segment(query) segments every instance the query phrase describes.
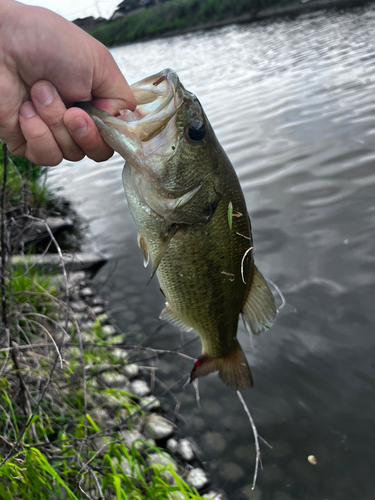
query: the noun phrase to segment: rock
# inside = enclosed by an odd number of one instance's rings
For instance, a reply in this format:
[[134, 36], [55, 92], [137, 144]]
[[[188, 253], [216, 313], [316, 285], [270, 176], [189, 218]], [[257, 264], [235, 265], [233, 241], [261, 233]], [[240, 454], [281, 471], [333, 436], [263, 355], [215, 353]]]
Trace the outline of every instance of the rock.
[[131, 430], [126, 430], [121, 432], [121, 434], [123, 441], [124, 445], [130, 450], [134, 444], [135, 449], [139, 450], [143, 448], [144, 444], [140, 441], [136, 440], [148, 441], [151, 445], [152, 441], [153, 440], [146, 440], [146, 437], [138, 431], [137, 430], [129, 431]]
[[220, 469], [220, 474], [224, 477], [229, 481], [236, 481], [240, 479], [240, 478], [244, 476], [244, 470], [237, 464], [233, 462], [225, 462], [227, 463], [223, 463]]
[[211, 431], [213, 432], [207, 432], [204, 436], [203, 440], [204, 444], [210, 448], [212, 450], [218, 452], [223, 452], [226, 447], [226, 443], [224, 439], [220, 433]]
[[181, 457], [184, 461], [191, 462], [194, 458], [195, 454], [191, 444], [189, 440], [185, 438], [184, 439], [180, 439], [179, 444], [178, 442], [177, 452]]
[[291, 496], [281, 491], [277, 491], [273, 497], [272, 496], [272, 500], [293, 500]]
[[83, 271], [79, 271], [77, 272], [70, 272], [69, 274], [68, 281], [69, 279], [69, 284], [74, 287], [78, 285], [79, 285], [80, 282], [85, 279], [85, 272]]
[[224, 493], [212, 490], [211, 490], [203, 496], [205, 497], [203, 498], [208, 498], [214, 500], [227, 500], [227, 498]]
[[86, 311], [87, 307], [87, 305], [84, 301], [80, 300], [78, 301], [74, 301], [70, 303], [70, 308], [75, 312], [82, 312]]
[[[124, 366], [124, 372], [129, 379], [132, 379], [138, 376], [139, 372], [139, 367], [138, 365], [134, 363], [131, 363]], [[125, 357], [127, 353], [124, 351], [122, 352], [126, 353], [124, 355]]]
[[124, 318], [129, 321], [133, 321], [135, 320], [137, 316], [135, 312], [133, 311], [127, 311], [122, 314], [123, 318]]
[[126, 376], [113, 371], [110, 372], [102, 373], [100, 377], [102, 381], [107, 387], [114, 388], [125, 388], [125, 387], [129, 382]]
[[174, 432], [174, 427], [171, 422], [170, 422], [163, 417], [156, 414], [152, 414], [147, 417], [147, 420], [151, 435], [157, 440], [166, 439], [171, 436]]
[[91, 331], [95, 323], [94, 321], [88, 320], [81, 324], [81, 331], [87, 330], [85, 331]]
[[95, 306], [91, 308], [93, 309], [92, 310], [95, 315], [98, 316], [104, 313], [105, 312], [103, 307], [101, 306]]
[[158, 465], [164, 467], [171, 465], [169, 466], [171, 466], [173, 470], [177, 472], [178, 468], [177, 464], [174, 461], [170, 455], [164, 452], [163, 454], [159, 453], [154, 453], [150, 454], [147, 460], [148, 464], [153, 466], [154, 465]]
[[90, 297], [94, 295], [94, 291], [89, 287], [84, 287], [80, 292], [81, 296], [86, 298]]
[[131, 467], [128, 461], [125, 457], [122, 457], [120, 461], [116, 458], [118, 457], [113, 457], [112, 459], [112, 463], [116, 468], [118, 467], [122, 469], [122, 470], [126, 475], [127, 476], [131, 476], [129, 477], [135, 476], [135, 472]]
[[140, 398], [141, 398], [149, 394], [150, 390], [150, 389], [147, 383], [143, 380], [134, 380], [130, 385], [129, 392]]
[[94, 421], [95, 423], [108, 425], [111, 420], [110, 419], [107, 411], [103, 408], [98, 407], [88, 412], [90, 416]]
[[176, 453], [178, 446], [178, 442], [176, 439], [172, 438], [171, 438], [167, 441], [166, 446], [166, 447], [170, 452], [175, 453]]
[[280, 482], [282, 481], [284, 477], [284, 473], [283, 471], [278, 465], [274, 464], [267, 464], [263, 466], [263, 471], [262, 475], [264, 482]]
[[261, 500], [262, 498], [262, 492], [261, 490], [257, 485], [253, 491], [252, 486], [253, 485], [249, 484], [242, 489], [243, 497], [244, 498], [248, 500]]
[[107, 335], [114, 335], [116, 332], [116, 328], [112, 325], [105, 325], [101, 327], [103, 333]]
[[198, 491], [202, 489], [208, 485], [209, 481], [208, 477], [206, 473], [203, 469], [199, 468], [192, 468], [188, 473], [186, 478], [186, 482], [192, 487], [196, 488]]
[[153, 453], [154, 454], [150, 454], [147, 460], [148, 465], [154, 467], [152, 468], [158, 469], [160, 473], [164, 476], [170, 485], [176, 484], [175, 478], [169, 470], [165, 470], [166, 468], [168, 469], [171, 467], [177, 473], [177, 465], [172, 459], [169, 455]]
[[[93, 270], [98, 271], [107, 261], [107, 259], [98, 254], [88, 253], [81, 253], [77, 252], [72, 254], [64, 253], [63, 260], [66, 271]], [[56, 269], [61, 270], [61, 257], [57, 254], [46, 254], [44, 255], [30, 255], [14, 256], [10, 258], [10, 263], [13, 267], [17, 267], [26, 263], [27, 267], [33, 267], [42, 268], [46, 272], [51, 269]]]
[[105, 303], [103, 299], [99, 296], [95, 296], [92, 300], [92, 305], [95, 306], [101, 306]]
[[161, 406], [160, 402], [158, 399], [153, 396], [148, 396], [150, 397], [144, 397], [142, 400], [142, 408], [146, 408], [147, 411], [152, 411], [160, 408]]

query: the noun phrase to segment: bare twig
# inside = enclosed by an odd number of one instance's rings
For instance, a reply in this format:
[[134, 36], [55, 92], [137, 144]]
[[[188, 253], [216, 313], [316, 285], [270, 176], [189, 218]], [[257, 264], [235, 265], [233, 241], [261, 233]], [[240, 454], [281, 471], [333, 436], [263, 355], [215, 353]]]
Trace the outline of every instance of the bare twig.
[[255, 468], [252, 486], [252, 490], [254, 490], [256, 483], [257, 476], [258, 472], [259, 464], [261, 464], [261, 456], [259, 444], [259, 436], [254, 422], [249, 409], [240, 391], [238, 389], [236, 392], [237, 396], [241, 403], [249, 419], [252, 429], [254, 437], [255, 443], [256, 455]]
[[0, 283], [2, 310], [2, 330], [5, 335], [0, 340], [1, 345], [4, 339], [8, 339], [9, 337], [7, 316], [6, 307], [7, 307], [6, 300], [6, 291], [5, 282], [7, 247], [5, 239], [5, 228], [6, 224], [5, 207], [5, 194], [7, 178], [7, 148], [6, 144], [2, 144], [3, 160], [3, 170], [2, 183], [0, 197], [0, 234], [1, 256]]
[[60, 366], [62, 370], [63, 367], [63, 362], [60, 351], [58, 347], [51, 334], [45, 326], [40, 323], [33, 320], [30, 320], [30, 322], [35, 324], [39, 326], [49, 337], [51, 340], [55, 348], [60, 361]]

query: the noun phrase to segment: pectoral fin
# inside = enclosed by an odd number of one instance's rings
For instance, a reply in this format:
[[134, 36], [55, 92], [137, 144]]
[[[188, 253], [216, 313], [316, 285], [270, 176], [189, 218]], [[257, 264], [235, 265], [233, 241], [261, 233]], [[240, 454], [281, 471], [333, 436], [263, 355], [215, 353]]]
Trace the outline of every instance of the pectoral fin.
[[193, 328], [183, 322], [174, 312], [171, 308], [167, 301], [166, 306], [162, 311], [159, 317], [161, 319], [168, 322], [184, 331], [191, 331], [192, 329]]
[[274, 298], [264, 278], [255, 265], [254, 268], [251, 285], [248, 296], [242, 310], [242, 314], [245, 320], [254, 334], [259, 334], [272, 326], [276, 313], [276, 307]]
[[144, 267], [147, 267], [149, 260], [149, 253], [147, 244], [145, 240], [142, 235], [138, 232], [137, 237], [138, 246], [142, 251], [144, 259], [144, 262], [143, 260]]
[[160, 264], [168, 246], [168, 245], [179, 229], [181, 227], [177, 224], [173, 224], [165, 237], [161, 236], [160, 239], [160, 243], [157, 256], [155, 258], [152, 263], [152, 273], [150, 278], [147, 284], [149, 284], [151, 280], [154, 276]]

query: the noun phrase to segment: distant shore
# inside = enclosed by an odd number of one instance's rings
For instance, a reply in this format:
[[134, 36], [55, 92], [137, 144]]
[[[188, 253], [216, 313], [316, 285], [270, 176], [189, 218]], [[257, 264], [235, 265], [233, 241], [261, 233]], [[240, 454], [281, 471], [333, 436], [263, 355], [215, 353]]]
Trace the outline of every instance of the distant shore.
[[232, 24], [244, 24], [256, 21], [280, 17], [288, 17], [322, 9], [347, 8], [360, 7], [372, 2], [372, 0], [309, 0], [302, 2], [298, 0], [275, 0], [274, 5], [270, 6], [271, 0], [241, 0], [234, 5], [228, 0], [224, 0], [213, 6], [213, 0], [189, 0], [172, 0], [163, 4], [129, 14], [123, 18], [108, 22], [90, 31], [90, 34], [109, 47], [121, 45], [138, 41], [142, 41], [220, 27]]

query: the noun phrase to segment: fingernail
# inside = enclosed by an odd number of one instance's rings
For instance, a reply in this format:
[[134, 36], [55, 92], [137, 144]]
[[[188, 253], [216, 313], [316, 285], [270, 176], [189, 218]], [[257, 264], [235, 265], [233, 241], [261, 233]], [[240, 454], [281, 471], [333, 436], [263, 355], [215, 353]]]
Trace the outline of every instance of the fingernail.
[[45, 86], [41, 86], [35, 91], [34, 96], [38, 103], [43, 106], [47, 106], [53, 102], [54, 96], [53, 92], [50, 87]]
[[86, 122], [85, 119], [84, 119], [80, 117], [76, 117], [78, 118], [74, 118], [71, 122], [69, 122], [67, 126], [72, 134], [80, 137], [84, 136], [87, 132], [88, 127]]
[[23, 103], [20, 109], [20, 115], [24, 118], [30, 118], [36, 115], [36, 111], [32, 103], [33, 102], [27, 101], [24, 103]]

